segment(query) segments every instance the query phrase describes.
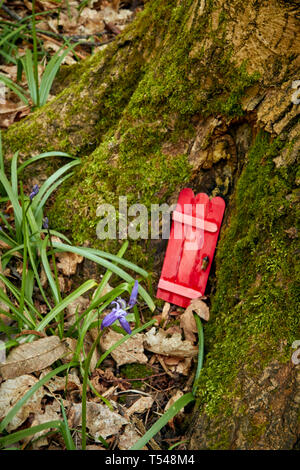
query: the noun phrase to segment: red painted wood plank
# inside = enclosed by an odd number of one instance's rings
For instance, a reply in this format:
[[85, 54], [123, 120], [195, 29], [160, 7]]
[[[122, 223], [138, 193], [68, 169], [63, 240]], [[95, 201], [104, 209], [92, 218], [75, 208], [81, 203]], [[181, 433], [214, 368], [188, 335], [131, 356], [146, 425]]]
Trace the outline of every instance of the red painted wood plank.
[[196, 197], [190, 188], [185, 188], [180, 193], [175, 211], [168, 244], [156, 297], [185, 308], [189, 305], [191, 299], [204, 294], [213, 258], [218, 237], [225, 208], [225, 203], [222, 198], [216, 197], [210, 200], [205, 193], [199, 193]]

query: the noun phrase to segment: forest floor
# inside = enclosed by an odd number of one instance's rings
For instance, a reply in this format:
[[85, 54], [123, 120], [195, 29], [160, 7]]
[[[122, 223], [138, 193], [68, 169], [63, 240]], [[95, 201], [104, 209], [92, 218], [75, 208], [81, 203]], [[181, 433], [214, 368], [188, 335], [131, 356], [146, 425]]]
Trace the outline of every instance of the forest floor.
[[[99, 450], [110, 449], [129, 450], [174, 402], [193, 389], [195, 363], [198, 353], [196, 323], [192, 312], [207, 320], [210, 310], [200, 298], [193, 307], [186, 310], [167, 304], [154, 311], [155, 324], [144, 331], [135, 335], [105, 357], [100, 366], [96, 366], [99, 360], [124, 335], [108, 327], [101, 339], [101, 351], [96, 351], [92, 357], [90, 383], [87, 395], [87, 422], [88, 436], [87, 449]], [[58, 10], [56, 1], [36, 1], [40, 52], [39, 75], [43, 74], [47, 62], [60, 48], [64, 49], [66, 39], [77, 44], [64, 60], [65, 65], [72, 65], [110, 43], [133, 18], [142, 5], [138, 1], [110, 2], [105, 0], [85, 2], [75, 1], [63, 2]], [[40, 332], [22, 331], [23, 340], [34, 333], [36, 340], [13, 349], [23, 348], [17, 361], [10, 355], [0, 368], [0, 422], [8, 413], [29, 388], [52, 370], [51, 366], [67, 363], [76, 345], [76, 340], [68, 338], [51, 345], [44, 343], [50, 331]], [[55, 375], [36, 392], [6, 428], [9, 433], [20, 431], [52, 420], [63, 420], [61, 401], [67, 414], [68, 424], [76, 447], [81, 447], [81, 406], [83, 379], [78, 366], [69, 370], [67, 383], [62, 375]], [[77, 255], [62, 252], [56, 254], [60, 294], [63, 299], [78, 285], [78, 279], [83, 282], [92, 262]], [[151, 449], [187, 449], [186, 431], [188, 423], [188, 414], [179, 412], [148, 445]], [[28, 85], [23, 75], [18, 74], [18, 60], [32, 44], [29, 31], [27, 35], [17, 36], [6, 52], [12, 56], [11, 61], [1, 56], [0, 72], [19, 84], [26, 92]], [[28, 115], [32, 110], [32, 106], [24, 104], [15, 92], [5, 89], [5, 100], [0, 105], [0, 128], [5, 129]], [[65, 449], [65, 443], [60, 433], [47, 429], [13, 444], [17, 449]], [[31, 14], [31, 2], [14, 0], [1, 12], [2, 30], [7, 22], [17, 23]], [[22, 285], [23, 260], [14, 256], [1, 274], [18, 288]], [[90, 300], [85, 296], [80, 296], [65, 308], [65, 326], [70, 327], [75, 318], [88, 307]], [[0, 339], [5, 342], [8, 338], [15, 339], [20, 335], [13, 332], [17, 322], [1, 312], [1, 324], [5, 326], [0, 334]], [[99, 329], [95, 328], [87, 333], [84, 340], [84, 353], [88, 355]], [[40, 294], [33, 294], [34, 307], [43, 315], [48, 314], [48, 308]], [[2, 203], [2, 212], [11, 225], [16, 225], [10, 201]], [[49, 287], [45, 273], [41, 270], [40, 275], [43, 288], [47, 291]], [[24, 193], [29, 194], [31, 190], [31, 181], [24, 181]], [[142, 322], [145, 305], [140, 299], [138, 305]], [[1, 287], [15, 304], [15, 300], [2, 282]], [[2, 255], [9, 247], [1, 240], [0, 248]], [[57, 324], [51, 323], [51, 328], [56, 332]], [[107, 283], [106, 293], [112, 289]], [[53, 236], [53, 241], [62, 241]], [[54, 275], [54, 265], [50, 263]], [[110, 313], [109, 307], [104, 313]]]

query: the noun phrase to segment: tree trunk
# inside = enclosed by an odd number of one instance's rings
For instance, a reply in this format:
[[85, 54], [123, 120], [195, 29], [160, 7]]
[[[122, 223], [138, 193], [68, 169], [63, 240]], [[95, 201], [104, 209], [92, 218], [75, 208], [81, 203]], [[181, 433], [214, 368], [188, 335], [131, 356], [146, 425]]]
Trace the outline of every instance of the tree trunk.
[[[300, 144], [299, 106], [295, 81], [300, 79], [300, 53], [299, 2], [272, 0], [185, 0], [150, 0], [131, 26], [103, 51], [65, 72], [61, 86], [62, 91], [48, 104], [8, 130], [4, 137], [6, 155], [19, 149], [24, 158], [37, 152], [55, 149], [82, 156], [82, 166], [58, 193], [50, 218], [52, 226], [70, 230], [76, 242], [92, 240], [96, 243], [96, 207], [103, 202], [118, 204], [119, 195], [128, 195], [128, 205], [137, 202], [149, 204], [175, 201], [180, 190], [185, 186], [225, 198], [227, 206], [216, 258], [216, 268], [210, 282], [211, 320], [205, 326], [205, 360], [199, 383], [197, 405], [190, 433], [190, 449], [289, 449], [299, 447], [298, 411], [300, 398], [300, 382], [299, 367], [291, 361], [293, 340], [299, 339], [299, 317], [297, 311], [296, 257], [299, 252], [297, 245], [296, 213], [300, 180], [296, 168]], [[134, 244], [136, 257], [141, 255], [141, 248]], [[149, 256], [143, 251], [144, 261]]]

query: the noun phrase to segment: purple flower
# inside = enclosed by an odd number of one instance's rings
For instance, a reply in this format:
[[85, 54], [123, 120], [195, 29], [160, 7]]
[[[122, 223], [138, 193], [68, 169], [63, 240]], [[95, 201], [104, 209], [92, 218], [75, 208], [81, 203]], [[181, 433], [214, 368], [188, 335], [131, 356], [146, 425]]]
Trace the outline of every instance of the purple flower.
[[46, 216], [43, 220], [43, 227], [44, 229], [48, 229], [49, 227], [49, 221], [47, 217]]
[[129, 324], [125, 317], [128, 315], [128, 310], [132, 308], [136, 304], [138, 291], [138, 281], [135, 281], [129, 301], [128, 306], [126, 306], [126, 301], [120, 298], [117, 298], [117, 301], [113, 301], [110, 305], [117, 305], [111, 311], [103, 320], [101, 324], [101, 331], [102, 329], [111, 325], [116, 321], [119, 321], [123, 329], [129, 334], [131, 334], [131, 329]]
[[33, 198], [38, 194], [39, 190], [39, 187], [36, 183], [33, 187], [32, 191], [29, 196], [31, 201], [32, 201]]
[[138, 281], [136, 280], [134, 284], [130, 298], [128, 305], [129, 308], [131, 308], [135, 305], [137, 301], [138, 289]]

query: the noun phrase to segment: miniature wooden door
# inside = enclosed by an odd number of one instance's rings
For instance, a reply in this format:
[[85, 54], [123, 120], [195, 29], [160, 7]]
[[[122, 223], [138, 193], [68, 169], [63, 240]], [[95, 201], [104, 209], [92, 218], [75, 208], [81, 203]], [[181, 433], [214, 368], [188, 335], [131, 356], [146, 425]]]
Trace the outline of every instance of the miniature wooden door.
[[195, 196], [191, 188], [185, 188], [180, 193], [176, 208], [173, 214], [173, 222], [157, 292], [157, 297], [166, 301], [185, 308], [190, 304], [190, 300], [204, 295], [219, 233], [225, 208], [225, 201], [220, 197], [215, 197], [211, 199], [204, 193], [200, 193]]

